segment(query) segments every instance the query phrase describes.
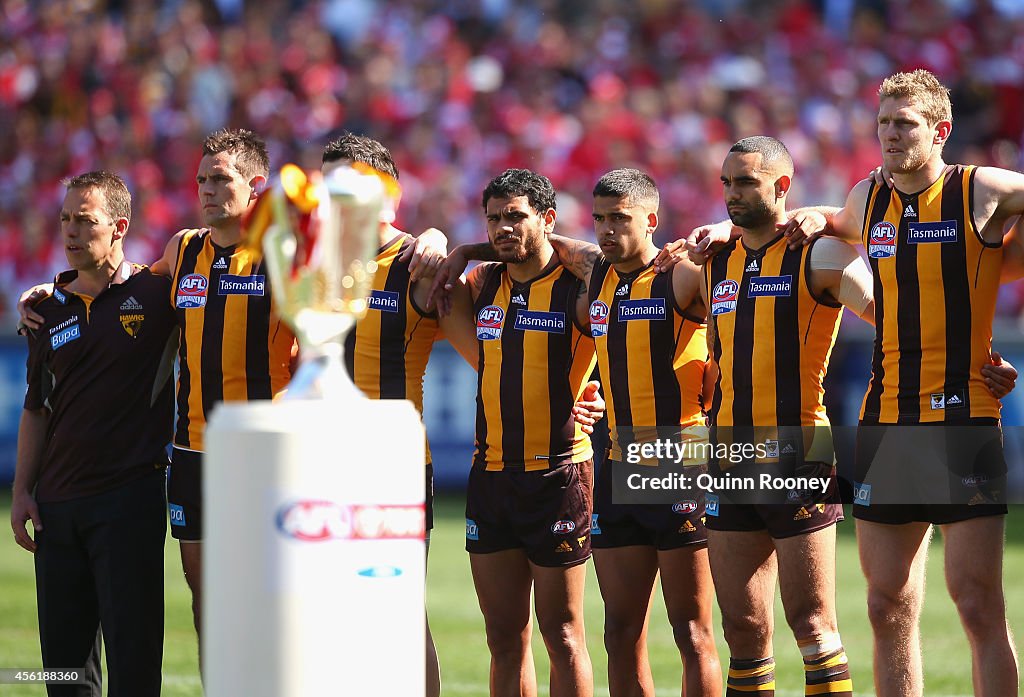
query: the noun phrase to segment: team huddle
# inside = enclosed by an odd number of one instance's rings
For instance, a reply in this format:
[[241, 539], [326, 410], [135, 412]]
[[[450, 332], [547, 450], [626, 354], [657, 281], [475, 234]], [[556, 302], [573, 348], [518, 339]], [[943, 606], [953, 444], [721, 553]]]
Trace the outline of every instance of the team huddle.
[[[604, 611], [610, 695], [654, 695], [645, 634], [657, 575], [682, 663], [684, 695], [721, 695], [722, 675], [711, 618], [717, 599], [729, 652], [725, 695], [774, 695], [773, 598], [778, 583], [787, 621], [804, 658], [806, 695], [851, 695], [854, 690], [835, 609], [835, 524], [844, 518], [823, 384], [844, 307], [876, 327], [872, 372], [857, 434], [853, 507], [874, 642], [874, 684], [878, 695], [922, 695], [923, 681], [918, 626], [924, 589], [924, 556], [934, 523], [942, 529], [948, 553], [963, 562], [947, 566], [947, 583], [969, 640], [976, 695], [1016, 694], [1019, 669], [1003, 601], [1001, 564], [1007, 507], [998, 400], [1012, 388], [1017, 372], [990, 349], [999, 279], [1016, 275], [1002, 254], [1005, 228], [1024, 211], [1024, 175], [1004, 169], [945, 164], [941, 151], [953, 127], [948, 92], [930, 73], [920, 70], [887, 77], [879, 91], [878, 133], [883, 166], [851, 191], [844, 207], [786, 210], [795, 165], [784, 144], [768, 135], [742, 138], [727, 153], [720, 176], [730, 220], [696, 230], [684, 241], [657, 248], [659, 191], [651, 176], [633, 168], [603, 174], [592, 191], [596, 245], [556, 235], [556, 193], [546, 176], [512, 168], [489, 181], [481, 196], [489, 242], [454, 248], [434, 229], [414, 238], [381, 219], [374, 291], [396, 295], [398, 303], [372, 305], [346, 339], [346, 365], [357, 386], [373, 399], [410, 399], [422, 411], [422, 381], [432, 345], [443, 334], [478, 373], [475, 451], [466, 492], [466, 544], [491, 656], [491, 695], [535, 695], [531, 597], [550, 662], [551, 695], [593, 695], [593, 674], [582, 620], [586, 562], [593, 555]], [[275, 313], [261, 256], [242, 245], [244, 217], [266, 185], [271, 166], [263, 141], [247, 130], [213, 132], [206, 140], [196, 178], [204, 226], [177, 233], [151, 268], [125, 261], [121, 245], [131, 219], [130, 194], [119, 176], [98, 170], [68, 180], [60, 224], [70, 270], [24, 296], [30, 353], [11, 516], [17, 543], [34, 553], [43, 665], [86, 666], [91, 685], [47, 686], [51, 695], [99, 695], [101, 635], [106, 648], [110, 695], [159, 695], [163, 637], [163, 545], [167, 515], [180, 550], [200, 639], [203, 433], [209, 413], [219, 402], [274, 398], [288, 382], [295, 338]], [[622, 495], [623, 473], [666, 466], [658, 457], [631, 457], [654, 441], [708, 445], [709, 457], [678, 458], [673, 467], [715, 483], [742, 472], [786, 472], [822, 487], [794, 486], [769, 500], [713, 485], [666, 503]], [[324, 147], [323, 170], [359, 161], [398, 179], [390, 152], [371, 138], [349, 134]], [[599, 469], [588, 434], [604, 413], [611, 438]], [[440, 695], [440, 671], [428, 628], [426, 694]], [[714, 452], [757, 445], [740, 463]], [[176, 426], [171, 382], [175, 349], [179, 367]], [[428, 529], [433, 483], [428, 447], [426, 467]], [[165, 444], [174, 445], [164, 496]], [[944, 458], [925, 457], [937, 439]], [[925, 484], [942, 480], [941, 495]], [[596, 365], [602, 383], [588, 382]]]

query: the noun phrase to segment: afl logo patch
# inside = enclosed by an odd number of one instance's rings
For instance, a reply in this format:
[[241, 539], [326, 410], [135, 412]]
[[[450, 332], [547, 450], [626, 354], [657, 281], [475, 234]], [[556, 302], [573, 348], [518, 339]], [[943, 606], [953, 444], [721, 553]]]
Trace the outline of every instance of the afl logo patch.
[[495, 305], [490, 305], [480, 310], [477, 317], [476, 328], [476, 332], [478, 340], [495, 340], [500, 338], [505, 314], [504, 310], [500, 307]]
[[596, 300], [590, 305], [589, 318], [591, 329], [591, 333], [593, 337], [605, 336], [608, 332], [608, 326], [609, 308], [607, 304], [599, 300]]
[[192, 309], [204, 307], [207, 300], [208, 285], [208, 280], [205, 276], [198, 274], [189, 274], [180, 279], [177, 291], [176, 300], [176, 307], [180, 309]]
[[739, 285], [736, 281], [730, 279], [726, 279], [716, 284], [712, 292], [711, 302], [712, 308], [712, 315], [718, 315], [732, 312], [736, 310]]
[[895, 226], [891, 223], [887, 221], [881, 221], [872, 227], [869, 235], [868, 254], [870, 258], [889, 258], [895, 256], [896, 252], [896, 242], [897, 232]]

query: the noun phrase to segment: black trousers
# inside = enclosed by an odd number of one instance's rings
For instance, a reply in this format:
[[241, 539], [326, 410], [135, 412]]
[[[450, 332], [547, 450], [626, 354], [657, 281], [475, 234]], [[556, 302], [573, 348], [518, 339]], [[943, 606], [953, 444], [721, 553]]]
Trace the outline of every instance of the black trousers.
[[164, 621], [164, 544], [166, 528], [165, 470], [156, 469], [144, 477], [109, 492], [70, 501], [39, 504], [43, 529], [36, 534], [35, 568], [42, 662], [45, 668], [84, 669], [87, 685], [48, 685], [49, 697], [101, 697], [100, 634], [105, 642], [110, 697], [147, 697], [160, 695]]

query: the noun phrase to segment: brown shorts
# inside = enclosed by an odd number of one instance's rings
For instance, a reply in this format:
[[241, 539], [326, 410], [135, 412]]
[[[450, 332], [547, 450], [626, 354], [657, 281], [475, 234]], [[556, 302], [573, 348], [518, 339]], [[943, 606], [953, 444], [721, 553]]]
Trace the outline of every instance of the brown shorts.
[[593, 462], [589, 460], [581, 463], [570, 463], [547, 470], [535, 471], [512, 470], [490, 471], [479, 468], [471, 469], [468, 481], [466, 511], [466, 551], [476, 554], [484, 554], [513, 549], [524, 549], [530, 561], [538, 566], [551, 567], [571, 566], [587, 560], [591, 553], [591, 534]]
[[[831, 478], [824, 492], [791, 492], [790, 498], [795, 499], [793, 503], [739, 503], [729, 500], [729, 491], [706, 494], [706, 528], [717, 531], [740, 531], [745, 532], [766, 530], [773, 539], [780, 539], [815, 532], [830, 526], [844, 519], [834, 468], [818, 462], [816, 467], [823, 476], [831, 471]], [[806, 470], [815, 469], [814, 463], [807, 463]]]
[[951, 422], [915, 424], [876, 424], [861, 422], [857, 432], [853, 509], [854, 518], [885, 524], [904, 524], [914, 522], [949, 524], [974, 518], [1007, 514], [1007, 465], [1003, 450], [1001, 427], [997, 419], [974, 418]]
[[170, 522], [170, 530], [173, 538], [188, 541], [202, 540], [202, 465], [203, 453], [174, 447], [172, 451], [171, 465], [168, 469], [167, 494]]
[[707, 533], [703, 521], [705, 513], [704, 494], [700, 489], [695, 489], [680, 496], [679, 500], [670, 504], [664, 503], [637, 504], [633, 503], [614, 503], [612, 493], [612, 467], [618, 464], [607, 458], [600, 468], [595, 486], [594, 503], [594, 513], [591, 526], [592, 544], [595, 549], [603, 549], [630, 546], [648, 546], [664, 551], [692, 545], [706, 545]]

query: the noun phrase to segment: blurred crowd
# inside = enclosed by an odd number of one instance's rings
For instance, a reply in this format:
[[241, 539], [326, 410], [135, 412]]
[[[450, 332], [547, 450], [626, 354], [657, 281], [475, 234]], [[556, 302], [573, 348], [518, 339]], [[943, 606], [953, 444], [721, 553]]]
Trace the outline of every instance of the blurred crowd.
[[[0, 321], [8, 321], [18, 289], [47, 278], [65, 263], [57, 223], [63, 177], [101, 167], [123, 174], [135, 198], [127, 255], [135, 261], [153, 261], [176, 229], [197, 226], [195, 171], [205, 133], [223, 127], [249, 127], [268, 139], [274, 168], [290, 161], [316, 168], [323, 143], [344, 129], [371, 135], [390, 147], [400, 168], [404, 193], [398, 224], [412, 232], [437, 225], [455, 242], [485, 239], [479, 192], [491, 177], [510, 165], [546, 173], [559, 191], [559, 227], [563, 233], [590, 236], [589, 193], [598, 176], [612, 167], [634, 165], [650, 171], [662, 190], [661, 241], [680, 236], [698, 224], [724, 218], [718, 172], [727, 148], [740, 137], [758, 133], [777, 135], [791, 148], [798, 168], [791, 203], [842, 203], [847, 190], [879, 161], [874, 125], [879, 80], [896, 70], [927, 66], [952, 88], [955, 127], [946, 160], [1022, 169], [1024, 122], [1024, 1], [1001, 0], [392, 0], [0, 0]], [[1019, 310], [1016, 294], [1005, 297], [1007, 312]]]

